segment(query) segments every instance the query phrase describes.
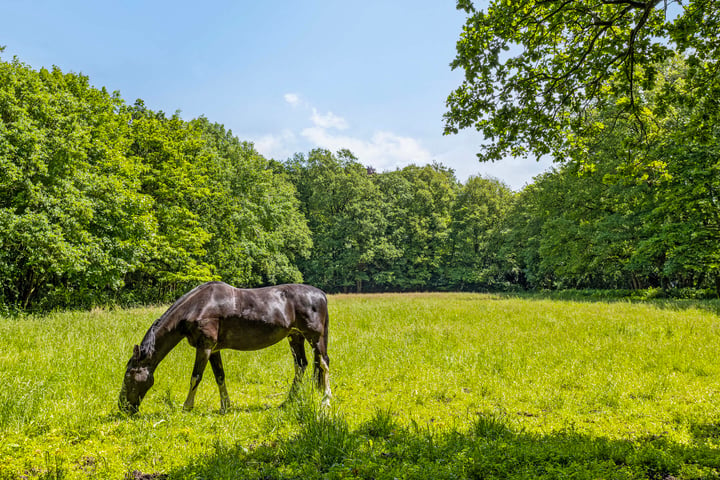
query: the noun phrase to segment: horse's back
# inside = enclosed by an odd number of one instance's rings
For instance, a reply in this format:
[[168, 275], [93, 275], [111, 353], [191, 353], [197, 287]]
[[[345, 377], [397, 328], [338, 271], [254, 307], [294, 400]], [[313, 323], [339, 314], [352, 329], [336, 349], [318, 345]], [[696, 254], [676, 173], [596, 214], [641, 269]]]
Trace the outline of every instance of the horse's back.
[[[294, 330], [299, 331], [307, 338], [326, 337], [328, 324], [328, 313], [327, 298], [325, 292], [315, 287], [304, 284], [283, 284], [274, 286], [251, 289], [240, 289], [245, 299], [251, 301], [255, 309], [254, 313], [258, 318], [263, 317], [263, 321], [276, 325], [282, 325], [288, 333]], [[252, 312], [249, 308], [246, 312]]]
[[302, 326], [302, 324], [313, 323], [318, 319], [324, 322], [327, 312], [327, 298], [325, 292], [315, 287], [304, 284], [282, 284], [280, 285], [250, 289], [238, 289], [246, 299], [251, 299], [254, 304], [263, 305], [268, 309], [283, 309], [288, 321], [293, 324], [292, 327]]
[[[236, 288], [222, 282], [208, 282], [189, 292], [171, 307], [177, 320], [184, 323], [190, 337], [205, 337], [213, 340], [224, 348], [233, 348], [242, 350], [262, 348], [290, 334], [293, 330], [300, 331], [305, 337], [321, 337], [326, 335], [328, 314], [326, 294], [318, 288], [303, 284], [285, 284], [256, 288]], [[197, 343], [191, 339], [191, 344]]]
[[243, 301], [257, 303], [270, 303], [278, 300], [291, 303], [295, 307], [299, 308], [306, 307], [316, 308], [327, 303], [327, 298], [325, 292], [318, 288], [307, 284], [284, 284], [254, 288], [237, 288], [221, 281], [213, 281], [204, 283], [190, 291], [181, 297], [170, 307], [166, 313], [170, 313], [175, 310], [184, 310], [184, 311], [210, 308], [242, 303]]
[[164, 315], [174, 317], [176, 321], [193, 321], [202, 318], [206, 318], [222, 316], [224, 311], [228, 311], [234, 308], [234, 292], [235, 288], [230, 285], [223, 282], [214, 281], [202, 284], [187, 293], [178, 299], [167, 311]]

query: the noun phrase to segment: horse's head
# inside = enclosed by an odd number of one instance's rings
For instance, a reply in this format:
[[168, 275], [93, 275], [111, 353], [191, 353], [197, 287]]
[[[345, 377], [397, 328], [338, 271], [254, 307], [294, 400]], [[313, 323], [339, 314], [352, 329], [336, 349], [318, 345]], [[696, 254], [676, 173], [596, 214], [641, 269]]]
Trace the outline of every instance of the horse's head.
[[131, 358], [128, 362], [119, 398], [119, 406], [120, 410], [126, 413], [137, 413], [140, 404], [146, 393], [152, 386], [154, 382], [153, 371], [143, 359], [139, 348], [136, 344]]

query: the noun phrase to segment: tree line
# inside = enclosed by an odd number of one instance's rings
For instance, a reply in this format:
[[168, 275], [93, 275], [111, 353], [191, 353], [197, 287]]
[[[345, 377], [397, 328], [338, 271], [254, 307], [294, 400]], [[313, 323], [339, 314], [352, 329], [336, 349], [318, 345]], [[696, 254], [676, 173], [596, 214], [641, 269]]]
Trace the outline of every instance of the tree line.
[[[140, 100], [128, 105], [118, 94], [92, 87], [85, 76], [53, 68], [35, 70], [15, 59], [0, 62], [0, 300], [6, 309], [44, 309], [169, 301], [201, 281], [218, 280], [245, 287], [304, 281], [329, 291], [505, 290], [559, 288], [639, 289], [644, 288], [711, 290], [720, 293], [720, 170], [715, 144], [678, 142], [694, 119], [692, 101], [656, 120], [657, 149], [638, 152], [631, 163], [620, 146], [635, 126], [618, 121], [614, 129], [598, 132], [584, 158], [564, 161], [517, 193], [497, 179], [473, 177], [461, 183], [450, 169], [438, 163], [379, 173], [365, 166], [350, 152], [318, 149], [281, 161], [267, 159], [224, 127], [201, 117], [189, 121], [147, 108]], [[683, 78], [683, 62], [665, 67], [667, 80]], [[597, 118], [613, 115], [605, 110], [593, 113]]]
[[472, 177], [462, 184], [442, 165], [411, 166], [391, 172], [377, 173], [362, 166], [349, 152], [314, 151], [285, 162], [280, 169], [292, 179], [313, 236], [314, 247], [309, 258], [300, 258], [298, 264], [306, 280], [331, 291], [394, 291], [439, 290], [506, 291], [552, 289], [659, 290], [659, 294], [720, 296], [720, 163], [714, 151], [692, 146], [662, 167], [644, 157], [646, 173], [627, 173], [626, 160], [610, 135], [594, 151], [603, 159], [581, 163], [567, 162], [538, 177], [518, 193], [496, 179]]
[[240, 285], [302, 281], [296, 258], [308, 254], [313, 241], [292, 186], [285, 176], [276, 174], [249, 143], [240, 141], [222, 126], [201, 118], [190, 121], [150, 110], [140, 100], [129, 106], [116, 94], [92, 87], [84, 75], [60, 72], [59, 68], [34, 70], [16, 60], [0, 63], [0, 299], [6, 308], [41, 309], [112, 303], [141, 303], [167, 301], [191, 285], [219, 278]]

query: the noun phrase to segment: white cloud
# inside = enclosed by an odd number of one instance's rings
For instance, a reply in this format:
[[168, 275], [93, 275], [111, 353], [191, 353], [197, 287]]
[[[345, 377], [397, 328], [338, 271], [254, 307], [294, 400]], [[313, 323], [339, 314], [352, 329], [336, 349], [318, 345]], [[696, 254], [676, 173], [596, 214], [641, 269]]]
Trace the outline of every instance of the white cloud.
[[295, 153], [308, 151], [314, 148], [323, 148], [335, 152], [342, 149], [348, 149], [356, 156], [361, 164], [373, 167], [379, 171], [394, 170], [411, 164], [424, 165], [432, 162], [436, 157], [416, 138], [400, 135], [391, 131], [375, 131], [369, 138], [354, 135], [346, 119], [330, 111], [321, 113], [296, 93], [285, 93], [284, 101], [292, 107], [302, 107], [312, 114], [306, 118], [306, 126], [287, 129], [278, 134], [267, 134], [255, 139], [254, 143], [257, 151], [267, 158], [273, 158], [279, 160], [289, 158]]
[[521, 190], [523, 186], [532, 182], [534, 177], [549, 169], [553, 164], [552, 160], [544, 157], [538, 162], [531, 158], [518, 158], [508, 157], [496, 162], [480, 162], [476, 155], [480, 148], [481, 139], [478, 133], [473, 131], [463, 131], [458, 134], [450, 136], [444, 136], [436, 140], [431, 146], [433, 152], [439, 152], [432, 158], [454, 170], [458, 180], [465, 182], [470, 176], [479, 175], [486, 177], [493, 177], [501, 180], [515, 190]]
[[256, 151], [265, 157], [280, 160], [287, 159], [297, 152], [297, 137], [291, 130], [284, 130], [279, 134], [269, 134], [261, 136], [253, 141]]
[[314, 148], [324, 148], [336, 153], [339, 149], [348, 149], [356, 156], [361, 164], [374, 167], [378, 171], [394, 170], [411, 164], [426, 165], [435, 160], [454, 170], [457, 178], [463, 182], [473, 175], [491, 176], [503, 180], [511, 187], [518, 190], [531, 181], [534, 176], [548, 169], [553, 163], [547, 159], [536, 162], [530, 159], [520, 159], [508, 158], [498, 162], [480, 163], [475, 154], [479, 148], [478, 132], [462, 132], [456, 135], [425, 139], [424, 143], [416, 138], [401, 135], [391, 131], [376, 131], [369, 137], [355, 134], [345, 119], [329, 111], [323, 115], [298, 94], [288, 92], [284, 97], [285, 102], [294, 108], [300, 107], [296, 119], [301, 123], [280, 132], [254, 137], [255, 149], [265, 157], [280, 160], [291, 158], [295, 153], [306, 153]]
[[301, 101], [299, 95], [294, 93], [286, 93], [284, 96], [285, 101], [289, 104], [295, 107], [299, 105]]
[[421, 145], [419, 141], [413, 138], [397, 135], [391, 132], [383, 131], [375, 132], [370, 139], [366, 140], [345, 135], [336, 135], [319, 126], [303, 129], [302, 136], [316, 146], [333, 151], [348, 149], [356, 155], [360, 163], [371, 166], [379, 170], [388, 170], [413, 164], [423, 165], [432, 162], [431, 153]]
[[312, 115], [310, 118], [315, 126], [324, 129], [329, 129], [331, 128], [340, 130], [344, 130], [348, 128], [348, 125], [344, 118], [338, 116], [328, 111], [325, 115], [320, 115], [314, 107], [312, 110]]
[[[284, 95], [285, 101], [294, 107], [301, 106], [311, 111], [310, 119], [311, 125], [302, 129], [297, 136], [288, 130], [281, 135], [267, 135], [256, 142], [256, 147], [261, 154], [278, 158], [281, 151], [286, 158], [296, 152], [320, 147], [335, 152], [341, 149], [348, 149], [357, 157], [360, 163], [371, 166], [379, 170], [388, 170], [413, 164], [423, 165], [432, 162], [432, 154], [415, 138], [398, 135], [389, 131], [376, 131], [368, 140], [347, 133], [341, 134], [337, 131], [349, 131], [349, 123], [342, 117], [330, 111], [321, 113], [297, 94], [289, 93]], [[297, 150], [301, 143], [305, 144], [303, 150]]]

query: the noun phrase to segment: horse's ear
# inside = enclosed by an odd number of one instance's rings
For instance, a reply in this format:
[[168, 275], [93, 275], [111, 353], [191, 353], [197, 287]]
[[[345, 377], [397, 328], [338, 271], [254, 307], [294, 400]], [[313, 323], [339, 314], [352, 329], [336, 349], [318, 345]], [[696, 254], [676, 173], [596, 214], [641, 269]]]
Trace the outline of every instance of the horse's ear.
[[138, 360], [140, 357], [140, 350], [138, 345], [134, 345], [133, 350], [133, 354], [132, 358], [136, 360]]

